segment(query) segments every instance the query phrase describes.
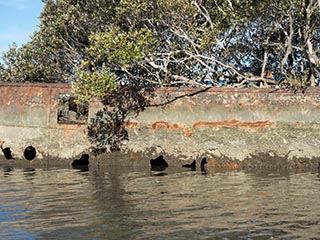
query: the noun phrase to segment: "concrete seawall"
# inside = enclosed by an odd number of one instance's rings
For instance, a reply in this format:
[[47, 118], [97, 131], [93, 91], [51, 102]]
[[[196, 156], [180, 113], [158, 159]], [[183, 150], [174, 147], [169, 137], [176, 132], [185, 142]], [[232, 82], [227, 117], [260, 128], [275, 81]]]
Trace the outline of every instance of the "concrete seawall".
[[88, 144], [86, 136], [86, 126], [75, 124], [62, 124], [58, 123], [58, 106], [59, 94], [70, 93], [70, 86], [63, 84], [0, 84], [0, 139], [5, 147], [11, 147], [17, 158], [23, 158], [24, 149], [28, 146], [33, 146], [39, 151], [37, 155], [39, 159], [43, 159], [49, 156], [59, 158], [69, 158], [82, 152]]
[[[208, 89], [190, 88], [177, 89], [173, 88], [157, 90], [157, 98], [153, 100], [153, 106], [141, 113], [137, 119], [133, 119], [128, 123], [129, 141], [124, 144], [123, 151], [131, 160], [137, 161], [161, 154], [176, 159], [177, 164], [197, 158], [208, 156], [212, 162], [237, 163], [248, 163], [257, 165], [264, 161], [280, 165], [288, 162], [297, 167], [304, 164], [316, 166], [320, 153], [320, 89], [311, 87], [305, 94], [297, 93], [282, 89], [256, 89], [212, 88]], [[28, 146], [34, 146], [38, 153], [35, 161], [45, 161], [49, 158], [64, 159], [71, 159], [88, 150], [90, 145], [86, 137], [86, 124], [66, 124], [58, 121], [59, 109], [59, 95], [71, 92], [68, 84], [0, 84], [0, 140], [4, 146], [11, 147], [17, 158], [23, 159], [23, 151]], [[94, 103], [90, 106], [88, 120], [97, 110], [100, 104]]]

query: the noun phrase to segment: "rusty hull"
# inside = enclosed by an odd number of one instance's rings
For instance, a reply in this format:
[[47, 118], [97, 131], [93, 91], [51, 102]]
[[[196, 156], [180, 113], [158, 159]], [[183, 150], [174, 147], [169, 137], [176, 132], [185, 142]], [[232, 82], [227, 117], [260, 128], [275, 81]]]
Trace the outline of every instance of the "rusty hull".
[[[125, 124], [129, 134], [129, 141], [124, 143], [122, 147], [122, 153], [132, 162], [146, 164], [150, 158], [162, 154], [169, 158], [174, 159], [176, 165], [206, 156], [211, 159], [208, 165], [213, 168], [224, 167], [235, 169], [244, 165], [249, 166], [260, 156], [266, 162], [276, 156], [277, 161], [284, 162], [289, 160], [296, 165], [306, 162], [300, 159], [308, 159], [308, 163], [316, 164], [320, 155], [320, 92], [319, 88], [311, 88], [305, 93], [294, 93], [285, 89], [262, 89], [210, 88], [205, 89], [195, 88], [162, 88], [157, 91], [150, 107], [139, 115], [137, 119], [131, 119]], [[86, 136], [86, 125], [59, 124], [57, 121], [58, 97], [60, 93], [70, 93], [71, 87], [67, 84], [0, 83], [0, 140], [4, 146], [10, 146], [17, 157], [23, 159], [22, 153], [25, 147], [31, 145], [37, 149], [37, 161], [45, 162], [59, 160], [69, 161], [89, 149], [90, 145]], [[93, 100], [90, 106], [88, 120], [102, 107], [98, 100]], [[0, 153], [0, 159], [4, 160]]]

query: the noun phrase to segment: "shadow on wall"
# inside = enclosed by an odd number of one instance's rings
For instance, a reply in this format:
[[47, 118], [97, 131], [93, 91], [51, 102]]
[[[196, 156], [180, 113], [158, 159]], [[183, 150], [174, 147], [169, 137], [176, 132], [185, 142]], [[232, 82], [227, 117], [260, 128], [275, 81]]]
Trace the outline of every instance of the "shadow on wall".
[[164, 158], [163, 155], [158, 156], [157, 158], [153, 159], [150, 160], [151, 170], [156, 171], [161, 171], [165, 170], [168, 166], [168, 164]]
[[89, 105], [80, 105], [76, 103], [76, 97], [73, 96], [69, 94], [64, 93], [59, 95], [58, 112], [58, 117], [57, 122], [61, 124], [87, 124], [89, 107], [87, 106]]
[[82, 171], [89, 171], [89, 155], [85, 153], [86, 154], [82, 154], [82, 156], [78, 159], [77, 159], [72, 162], [72, 166], [74, 169], [78, 169]]
[[15, 159], [12, 154], [12, 151], [10, 147], [3, 147], [2, 143], [1, 145], [1, 149], [4, 155], [7, 160]]

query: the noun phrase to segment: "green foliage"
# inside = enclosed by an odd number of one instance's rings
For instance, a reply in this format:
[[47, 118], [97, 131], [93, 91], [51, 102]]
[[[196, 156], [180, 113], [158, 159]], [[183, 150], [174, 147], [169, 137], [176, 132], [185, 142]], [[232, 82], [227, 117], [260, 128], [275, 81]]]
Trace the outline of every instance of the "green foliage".
[[96, 97], [101, 97], [105, 96], [106, 92], [116, 90], [115, 78], [114, 74], [110, 72], [103, 69], [100, 71], [94, 71], [92, 72], [78, 69], [76, 73], [77, 79], [73, 86], [73, 93], [78, 97], [77, 99], [78, 103], [83, 104], [90, 102], [91, 98], [95, 96]]
[[[3, 56], [4, 64], [0, 72], [2, 81], [80, 82], [74, 86], [85, 83], [83, 78], [78, 80], [78, 76], [88, 77], [88, 83], [92, 82], [91, 75], [95, 78], [104, 71], [102, 79], [110, 76], [116, 85], [123, 82], [138, 81], [143, 85], [161, 86], [198, 84], [211, 73], [215, 73], [215, 79], [208, 79], [213, 83], [221, 78], [226, 79], [228, 84], [237, 84], [246, 81], [264, 81], [265, 71], [273, 71], [275, 76], [294, 77], [300, 75], [299, 70], [292, 67], [299, 65], [302, 72], [310, 68], [313, 80], [319, 76], [319, 15], [319, 6], [316, 1], [294, 0], [277, 1], [235, 0], [196, 1], [186, 0], [161, 0], [157, 1], [141, 0], [137, 1], [121, 0], [45, 0], [44, 9], [40, 17], [40, 29], [33, 36], [30, 42], [19, 48], [15, 45]], [[254, 76], [251, 80], [245, 77], [249, 73]], [[97, 95], [95, 89], [89, 96]], [[294, 27], [290, 30], [291, 22]], [[292, 57], [296, 62], [292, 63]]]
[[[48, 50], [38, 43], [36, 37], [32, 42], [28, 43], [23, 46], [19, 48], [14, 43], [10, 48], [8, 52], [3, 55], [4, 63], [3, 71], [0, 76], [4, 81], [13, 82], [61, 82], [61, 78], [64, 74], [61, 70], [61, 62], [57, 61], [52, 61], [46, 54]], [[48, 76], [52, 76], [49, 79]]]
[[83, 60], [81, 66], [76, 71], [76, 75], [75, 82], [73, 86], [73, 91], [78, 97], [78, 101], [83, 102], [89, 101], [93, 97], [103, 98], [108, 91], [116, 90], [117, 85], [117, 72], [121, 70], [125, 71], [133, 62], [138, 61], [148, 54], [152, 48], [154, 41], [151, 32], [147, 29], [133, 30], [126, 33], [120, 32], [118, 28], [114, 27], [109, 27], [107, 31], [94, 33], [89, 36], [90, 45], [86, 50], [88, 60]]
[[149, 30], [145, 28], [139, 29], [131, 29], [127, 32], [123, 32], [117, 27], [110, 27], [104, 32], [100, 32], [94, 33], [89, 36], [90, 44], [87, 50], [88, 53], [95, 63], [102, 59], [107, 59], [107, 61], [113, 63], [113, 64], [125, 69], [133, 63], [141, 59], [150, 52], [152, 51], [152, 45], [155, 41], [152, 34]]

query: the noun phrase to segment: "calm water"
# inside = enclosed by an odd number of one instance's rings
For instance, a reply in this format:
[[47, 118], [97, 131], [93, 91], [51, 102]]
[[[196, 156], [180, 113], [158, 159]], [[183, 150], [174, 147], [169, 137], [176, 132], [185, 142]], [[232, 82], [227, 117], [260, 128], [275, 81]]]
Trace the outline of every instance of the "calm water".
[[6, 167], [0, 168], [0, 239], [167, 239], [314, 239], [320, 237], [320, 182], [319, 173], [301, 173], [297, 174], [253, 172], [254, 173], [236, 172], [214, 173], [204, 175], [198, 172], [184, 171], [177, 169], [168, 170], [167, 175], [158, 175], [146, 168], [112, 167], [101, 169], [91, 169], [85, 172], [72, 169], [17, 169]]

